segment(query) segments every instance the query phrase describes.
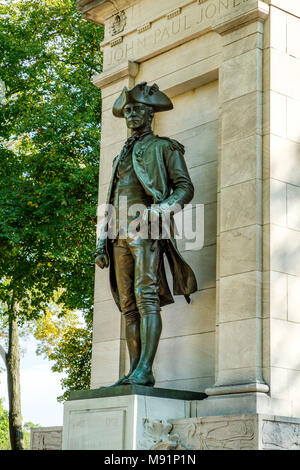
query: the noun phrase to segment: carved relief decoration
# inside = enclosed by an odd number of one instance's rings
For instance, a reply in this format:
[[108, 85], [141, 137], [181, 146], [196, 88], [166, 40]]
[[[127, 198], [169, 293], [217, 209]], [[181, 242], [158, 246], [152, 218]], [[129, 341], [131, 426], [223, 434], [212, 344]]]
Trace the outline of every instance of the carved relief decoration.
[[151, 24], [152, 23], [148, 22], [142, 25], [138, 27], [137, 26], [137, 31], [139, 34], [144, 32], [150, 29], [151, 28]]
[[262, 437], [262, 441], [264, 449], [269, 450], [300, 450], [300, 425], [298, 424], [280, 422], [264, 421], [263, 428]]
[[111, 41], [110, 42], [110, 46], [113, 47], [123, 42], [123, 37], [121, 36], [117, 38], [116, 38]]
[[180, 447], [178, 437], [176, 434], [170, 435], [173, 428], [173, 425], [166, 421], [160, 420], [154, 420], [144, 419], [143, 424], [144, 431], [143, 433], [144, 441], [140, 442], [140, 447], [147, 450], [184, 450], [184, 448]]
[[255, 449], [255, 426], [253, 420], [232, 420], [228, 419], [217, 422], [205, 422], [205, 420], [197, 420], [185, 426], [181, 427], [174, 425], [174, 430], [179, 436], [180, 445], [185, 448], [191, 450], [232, 450]]
[[127, 21], [126, 15], [124, 11], [121, 11], [113, 17], [113, 22], [110, 27], [110, 32], [112, 36], [113, 36], [122, 32], [124, 29], [126, 25], [126, 19]]
[[213, 422], [199, 419], [193, 419], [185, 420], [172, 424], [170, 422], [158, 421], [152, 421], [144, 419], [144, 436], [145, 440], [141, 443], [142, 449], [155, 450], [254, 450], [257, 446], [257, 442], [255, 430], [255, 421], [251, 420], [231, 420], [231, 419]]
[[181, 8], [175, 8], [177, 9], [173, 10], [166, 15], [166, 18], [169, 20], [181, 14]]

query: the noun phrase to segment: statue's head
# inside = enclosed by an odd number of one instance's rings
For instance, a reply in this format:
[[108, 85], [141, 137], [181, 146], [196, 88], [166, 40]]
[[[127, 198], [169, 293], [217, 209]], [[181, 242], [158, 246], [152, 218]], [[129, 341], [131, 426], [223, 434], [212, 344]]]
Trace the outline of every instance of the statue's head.
[[150, 126], [155, 112], [160, 112], [173, 109], [173, 105], [167, 95], [160, 91], [157, 85], [147, 86], [146, 81], [141, 83], [128, 90], [125, 86], [121, 94], [115, 102], [113, 108], [113, 113], [115, 117], [125, 118], [127, 127], [133, 130], [141, 129]]
[[152, 106], [139, 103], [127, 103], [124, 107], [123, 111], [123, 115], [126, 121], [127, 128], [134, 130], [144, 129], [145, 128], [151, 126], [152, 121], [154, 116], [154, 111]]

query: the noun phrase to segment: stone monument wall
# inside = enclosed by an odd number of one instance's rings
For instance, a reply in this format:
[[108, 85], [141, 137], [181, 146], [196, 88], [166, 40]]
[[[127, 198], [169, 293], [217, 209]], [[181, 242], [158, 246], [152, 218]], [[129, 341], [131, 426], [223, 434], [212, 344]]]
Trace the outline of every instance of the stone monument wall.
[[[162, 309], [163, 331], [154, 366], [158, 386], [203, 391], [214, 383], [216, 311], [216, 261], [218, 140], [219, 86], [216, 65], [220, 59], [220, 41], [217, 34], [211, 32], [200, 38], [195, 38], [145, 61], [139, 67], [134, 83], [143, 81], [154, 82], [173, 99], [174, 109], [171, 113], [156, 114], [154, 122], [154, 132], [159, 135], [172, 137], [185, 145], [187, 163], [195, 188], [195, 194], [192, 204], [204, 204], [204, 247], [196, 251], [185, 251], [183, 244], [178, 243], [184, 257], [196, 273], [199, 291], [192, 296], [192, 303], [188, 306], [184, 298], [177, 297], [175, 304]], [[128, 358], [124, 336], [124, 325], [111, 297], [107, 283], [107, 274], [97, 271], [97, 279], [101, 278], [101, 287], [96, 287], [94, 339], [94, 365], [97, 361], [97, 370], [93, 367], [93, 387], [113, 382], [121, 371], [125, 372], [128, 367]], [[103, 88], [103, 128], [101, 154], [100, 183], [100, 199], [106, 191], [111, 172], [111, 161], [124, 142], [126, 129], [125, 123], [111, 115], [111, 107], [123, 85], [122, 81], [118, 83], [117, 93], [112, 83]], [[187, 19], [177, 15], [165, 18], [161, 27], [167, 29], [163, 36], [167, 40], [172, 31], [179, 35], [182, 20], [187, 29]], [[110, 367], [111, 363], [108, 359], [113, 348], [115, 352], [114, 370]], [[103, 367], [100, 366], [95, 354], [103, 356]], [[104, 332], [102, 325], [110, 326], [110, 332]], [[102, 376], [106, 368], [111, 377]], [[113, 334], [121, 336], [121, 340], [113, 339]], [[106, 278], [105, 292], [104, 292], [102, 279]], [[105, 96], [110, 88], [113, 94]], [[113, 311], [113, 317], [107, 318]], [[95, 286], [99, 286], [98, 279]], [[169, 275], [170, 286], [172, 281]]]
[[288, 0], [282, 1], [271, 1], [269, 21], [266, 26], [264, 57], [264, 110], [263, 143], [264, 152], [263, 169], [264, 192], [263, 199], [263, 240], [264, 260], [263, 264], [264, 286], [263, 309], [264, 349], [264, 378], [270, 385], [272, 397], [278, 400], [288, 400], [290, 404], [289, 413], [293, 416], [300, 416], [299, 392], [300, 388], [300, 215], [300, 120], [300, 2]]
[[[111, 115], [112, 104], [125, 85], [129, 88], [140, 81], [155, 82], [174, 100], [174, 111], [155, 117], [155, 132], [176, 138], [186, 146], [186, 158], [196, 189], [194, 201], [205, 205], [205, 236], [203, 250], [182, 252], [197, 274], [199, 289], [189, 306], [180, 298], [174, 305], [163, 309], [163, 335], [155, 363], [155, 372], [160, 386], [206, 391], [213, 409], [212, 396], [225, 397], [217, 402], [223, 415], [231, 397], [265, 393], [271, 405], [260, 411], [285, 416], [300, 416], [298, 396], [300, 384], [299, 249], [300, 242], [299, 221], [300, 182], [299, 177], [300, 133], [299, 119], [300, 39], [300, 8], [298, 0], [164, 0], [156, 3], [151, 0], [118, 0], [115, 4], [106, 0], [78, 0], [78, 5], [86, 19], [105, 25], [105, 36], [102, 46], [104, 57], [104, 71], [94, 78], [94, 84], [101, 88], [103, 101], [99, 203], [104, 202], [111, 171], [112, 159], [118, 154], [127, 135], [126, 125]], [[92, 388], [111, 383], [126, 371], [128, 361], [124, 336], [124, 326], [110, 294], [107, 273], [96, 269], [92, 381]], [[212, 413], [208, 403], [199, 412]], [[253, 395], [254, 409], [259, 397]]]
[[[101, 89], [103, 102], [99, 196], [99, 205], [104, 201], [111, 173], [112, 160], [119, 152], [128, 135], [124, 121], [112, 117], [112, 105], [124, 86], [130, 87], [142, 81], [156, 84], [174, 101], [174, 111], [155, 115], [154, 133], [174, 138], [185, 144], [187, 164], [195, 186], [194, 204], [204, 204], [204, 247], [193, 252], [179, 242], [182, 254], [193, 268], [198, 279], [198, 289], [188, 306], [182, 298], [162, 310], [163, 332], [155, 362], [155, 372], [158, 387], [203, 391], [208, 395], [176, 402], [165, 397], [142, 397], [137, 391], [126, 397], [101, 398], [101, 390], [91, 390], [84, 396], [73, 397], [65, 406], [63, 448], [101, 448], [105, 445], [126, 449], [193, 449], [201, 450], [234, 449], [299, 449], [300, 415], [299, 393], [300, 387], [300, 221], [299, 217], [300, 193], [300, 1], [294, 0], [77, 0], [85, 19], [105, 25], [105, 37], [103, 42], [104, 68], [102, 73], [94, 77], [94, 84]], [[94, 327], [91, 389], [112, 383], [125, 373], [128, 365], [123, 322], [111, 297], [107, 272], [96, 269]]]
[[62, 450], [62, 439], [63, 427], [58, 426], [54, 427], [48, 427], [32, 428], [31, 431], [30, 450]]
[[[182, 254], [196, 274], [199, 291], [192, 296], [192, 303], [188, 306], [184, 298], [176, 297], [175, 304], [165, 307], [162, 312], [163, 322], [163, 330], [158, 352], [156, 363], [158, 385], [168, 388], [187, 388], [191, 390], [202, 390], [214, 383], [214, 363], [216, 308], [216, 233], [217, 209], [216, 205], [217, 193], [218, 117], [218, 80], [188, 91], [173, 97], [174, 108], [173, 119], [169, 119], [163, 114], [156, 116], [154, 129], [157, 134], [169, 136], [184, 144], [186, 149], [186, 160], [192, 180], [196, 189], [192, 204], [204, 204], [205, 233], [204, 238], [204, 247], [195, 251], [187, 250], [184, 243], [178, 242]], [[172, 285], [171, 275], [168, 282]], [[159, 76], [154, 80], [159, 83]], [[201, 361], [196, 359], [202, 357]]]

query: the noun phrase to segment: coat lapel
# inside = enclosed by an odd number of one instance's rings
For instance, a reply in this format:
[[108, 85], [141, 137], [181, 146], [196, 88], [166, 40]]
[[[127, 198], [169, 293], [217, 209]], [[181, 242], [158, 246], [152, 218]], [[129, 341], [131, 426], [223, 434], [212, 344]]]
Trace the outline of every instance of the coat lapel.
[[118, 156], [114, 158], [112, 166], [112, 173], [108, 190], [106, 204], [110, 204], [111, 196], [111, 194], [114, 182], [116, 170], [120, 159], [122, 155], [122, 150]]

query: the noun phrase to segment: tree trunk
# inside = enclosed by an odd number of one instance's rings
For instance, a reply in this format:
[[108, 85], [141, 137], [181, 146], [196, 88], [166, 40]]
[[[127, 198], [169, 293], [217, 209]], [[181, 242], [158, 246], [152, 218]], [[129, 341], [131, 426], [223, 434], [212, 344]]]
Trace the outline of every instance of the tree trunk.
[[6, 352], [2, 346], [0, 344], [0, 355], [2, 358], [6, 368], [7, 368], [7, 356]]
[[9, 342], [7, 356], [7, 379], [8, 387], [9, 409], [9, 426], [11, 446], [12, 450], [24, 450], [23, 434], [22, 429], [21, 400], [20, 375], [20, 359], [19, 336], [17, 320], [13, 315], [10, 315], [9, 320]]

